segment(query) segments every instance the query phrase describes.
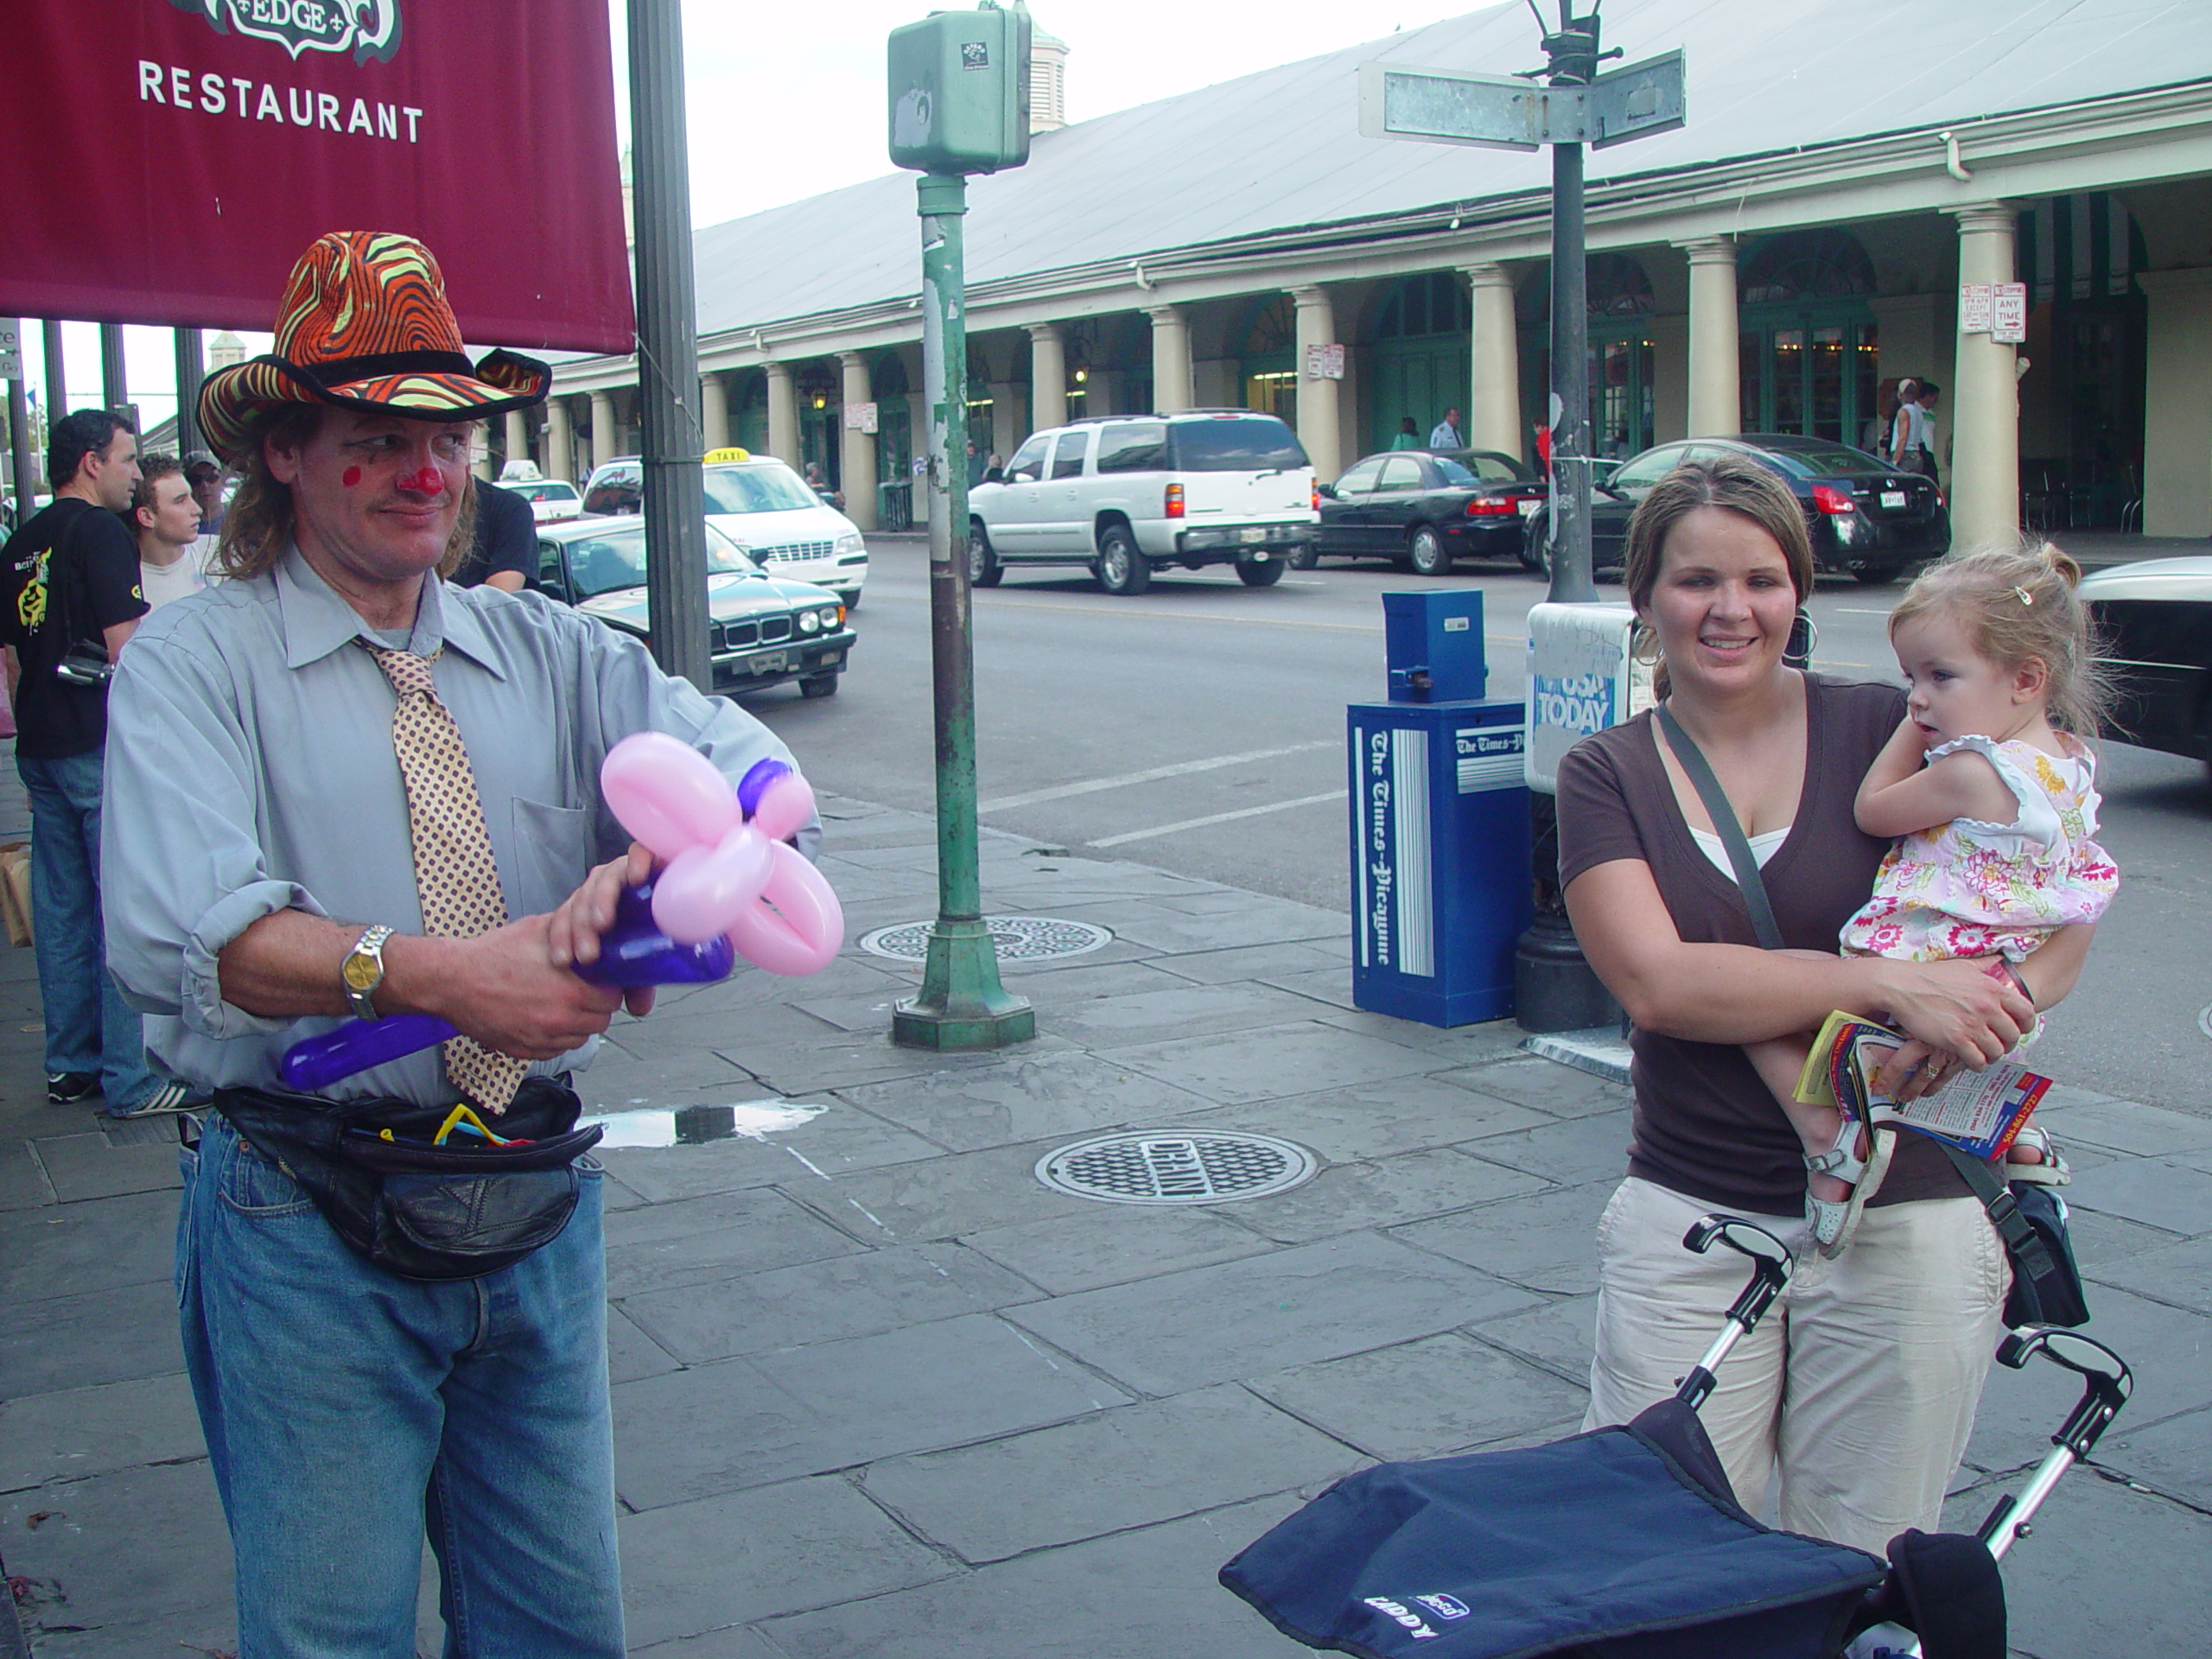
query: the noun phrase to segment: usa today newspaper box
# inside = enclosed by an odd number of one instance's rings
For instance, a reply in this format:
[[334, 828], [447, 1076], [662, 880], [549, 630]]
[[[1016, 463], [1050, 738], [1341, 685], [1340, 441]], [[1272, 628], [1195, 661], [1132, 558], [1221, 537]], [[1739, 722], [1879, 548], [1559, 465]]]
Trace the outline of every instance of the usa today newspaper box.
[[1347, 730], [1354, 904], [1353, 1003], [1361, 1008], [1442, 1027], [1501, 1018], [1512, 1011], [1515, 942], [1530, 920], [1529, 791], [1523, 779], [1524, 704], [1481, 697], [1487, 683], [1479, 591], [1384, 594], [1390, 702], [1349, 706]]

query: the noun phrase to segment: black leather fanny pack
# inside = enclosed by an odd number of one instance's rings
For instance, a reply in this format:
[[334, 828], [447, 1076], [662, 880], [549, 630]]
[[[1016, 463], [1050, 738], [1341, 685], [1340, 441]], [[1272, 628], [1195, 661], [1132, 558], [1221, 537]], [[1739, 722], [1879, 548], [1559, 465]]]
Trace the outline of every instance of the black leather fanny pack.
[[251, 1147], [287, 1171], [347, 1246], [376, 1266], [410, 1281], [452, 1281], [480, 1277], [513, 1264], [560, 1236], [573, 1213], [580, 1194], [575, 1160], [601, 1140], [600, 1126], [576, 1127], [582, 1103], [563, 1081], [525, 1078], [506, 1113], [489, 1121], [505, 1144], [461, 1134], [436, 1140], [451, 1111], [385, 1096], [342, 1102], [266, 1089], [218, 1090], [213, 1104]]

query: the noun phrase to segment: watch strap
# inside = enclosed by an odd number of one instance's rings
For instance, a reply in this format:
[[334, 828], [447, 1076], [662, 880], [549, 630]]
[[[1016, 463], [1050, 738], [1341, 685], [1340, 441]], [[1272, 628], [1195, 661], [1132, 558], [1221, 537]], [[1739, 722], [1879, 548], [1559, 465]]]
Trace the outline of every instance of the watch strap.
[[[372, 1001], [374, 991], [380, 987], [385, 975], [381, 949], [395, 931], [387, 925], [373, 925], [365, 929], [341, 964], [341, 989], [354, 1016], [372, 1021], [381, 1018]], [[354, 963], [364, 958], [374, 970], [365, 983], [358, 983]]]

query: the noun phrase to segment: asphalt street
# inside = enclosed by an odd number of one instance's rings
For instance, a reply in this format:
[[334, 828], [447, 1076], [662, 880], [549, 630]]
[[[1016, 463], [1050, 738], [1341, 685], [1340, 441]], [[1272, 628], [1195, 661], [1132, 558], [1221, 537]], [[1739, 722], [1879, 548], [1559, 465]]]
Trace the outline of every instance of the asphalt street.
[[[1163, 572], [1144, 596], [1116, 600], [1079, 569], [1013, 573], [1001, 588], [975, 593], [978, 772], [983, 823], [1050, 845], [1120, 858], [1345, 912], [1349, 908], [1342, 748], [1345, 705], [1385, 697], [1381, 594], [1419, 585], [1386, 563], [1333, 561], [1264, 590], [1248, 589], [1228, 573]], [[2212, 871], [2203, 855], [2212, 799], [2203, 768], [2170, 756], [2108, 743], [2104, 747], [2105, 838], [2124, 875], [2084, 981], [2040, 1050], [2053, 1073], [2137, 1098], [2206, 1111], [2212, 966], [2202, 943], [2212, 923]], [[934, 801], [926, 546], [918, 536], [877, 537], [858, 627], [861, 639], [838, 697], [809, 703], [787, 687], [748, 702], [794, 746], [811, 777], [836, 791], [922, 812]], [[1816, 666], [1841, 675], [1895, 679], [1885, 620], [1904, 588], [1829, 580], [1815, 596]], [[1524, 683], [1525, 613], [1545, 593], [1535, 576], [1477, 565], [1451, 579], [1484, 592], [1491, 696], [1517, 698]]]

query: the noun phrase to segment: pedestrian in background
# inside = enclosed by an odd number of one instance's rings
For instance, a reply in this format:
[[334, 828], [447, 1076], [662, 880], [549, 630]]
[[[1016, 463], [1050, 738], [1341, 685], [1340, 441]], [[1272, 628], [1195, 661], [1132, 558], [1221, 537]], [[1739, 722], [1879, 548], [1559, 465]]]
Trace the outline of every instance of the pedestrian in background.
[[[403, 235], [348, 232], [320, 238], [288, 283], [271, 354], [208, 376], [199, 408], [202, 429], [241, 474], [210, 593], [156, 614], [120, 665], [111, 747], [111, 920], [118, 976], [145, 1008], [153, 1053], [216, 1094], [197, 1145], [186, 1147], [177, 1282], [184, 1354], [233, 1546], [239, 1653], [260, 1659], [379, 1659], [413, 1649], [421, 1553], [428, 1530], [454, 1653], [620, 1659], [625, 1650], [618, 1571], [599, 1167], [576, 1157], [580, 1101], [569, 1083], [619, 1008], [645, 1014], [652, 994], [600, 988], [569, 970], [595, 959], [618, 895], [652, 868], [600, 801], [600, 765], [618, 740], [646, 729], [677, 734], [732, 782], [785, 748], [736, 706], [661, 673], [641, 643], [537, 594], [492, 595], [444, 582], [469, 544], [467, 462], [475, 422], [543, 402], [550, 370], [505, 352], [471, 365], [430, 251]], [[459, 1035], [305, 1096], [280, 1083], [279, 1058], [298, 1039], [404, 1012], [442, 1016]], [[550, 1161], [454, 1173], [453, 1141]], [[396, 378], [383, 365], [404, 351], [418, 368]]]
[[1409, 415], [1402, 416], [1398, 431], [1389, 448], [1393, 452], [1413, 450], [1421, 448], [1420, 435], [1414, 418]]
[[211, 537], [219, 533], [225, 510], [222, 491], [223, 471], [214, 456], [206, 449], [194, 449], [183, 458], [183, 473], [200, 510], [200, 534]]
[[1427, 447], [1430, 451], [1456, 451], [1465, 447], [1459, 424], [1460, 410], [1456, 406], [1447, 409], [1443, 419], [1433, 428], [1428, 436]]
[[1862, 425], [1859, 447], [1862, 451], [1883, 459], [1890, 458], [1892, 449], [1891, 436], [1897, 404], [1899, 378], [1890, 377], [1878, 384], [1874, 411]]
[[31, 804], [33, 936], [44, 1015], [47, 1099], [63, 1105], [100, 1096], [109, 1116], [132, 1117], [183, 1109], [190, 1097], [183, 1086], [158, 1080], [146, 1068], [141, 1022], [107, 969], [100, 877], [109, 684], [113, 664], [148, 609], [141, 591], [138, 550], [124, 524], [139, 476], [136, 438], [124, 421], [105, 410], [76, 411], [54, 423], [46, 458], [55, 499], [0, 549], [0, 626], [10, 695], [17, 722], [16, 765]]
[[140, 479], [132, 496], [130, 524], [138, 545], [141, 591], [149, 611], [206, 587], [202, 551], [207, 541], [199, 531], [200, 508], [184, 476], [181, 464], [172, 456], [158, 454], [141, 457]]
[[519, 592], [537, 566], [537, 549], [535, 517], [529, 502], [518, 493], [480, 480], [473, 480], [468, 487], [474, 499], [470, 551], [449, 580], [461, 587], [488, 586], [510, 593]]

